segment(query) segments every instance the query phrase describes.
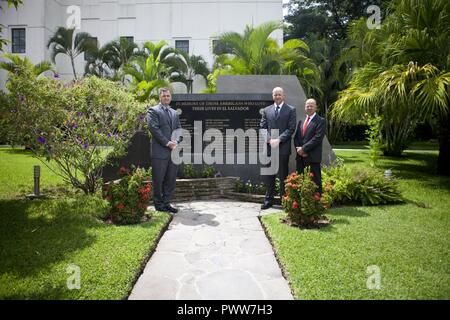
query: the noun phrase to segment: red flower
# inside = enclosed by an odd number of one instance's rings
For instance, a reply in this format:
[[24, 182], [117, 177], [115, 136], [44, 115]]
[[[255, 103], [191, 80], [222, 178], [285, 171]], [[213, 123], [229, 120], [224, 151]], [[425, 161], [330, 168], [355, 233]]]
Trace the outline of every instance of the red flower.
[[292, 208], [295, 209], [299, 208], [298, 207], [298, 204], [295, 200], [292, 204]]
[[124, 204], [120, 203], [119, 204], [118, 203], [116, 207], [120, 210], [124, 209], [125, 205], [124, 207]]
[[321, 197], [322, 196], [318, 193], [315, 193], [314, 198], [313, 196], [314, 200], [319, 201], [320, 201]]
[[314, 177], [314, 173], [312, 172], [311, 171], [308, 175], [311, 177]]

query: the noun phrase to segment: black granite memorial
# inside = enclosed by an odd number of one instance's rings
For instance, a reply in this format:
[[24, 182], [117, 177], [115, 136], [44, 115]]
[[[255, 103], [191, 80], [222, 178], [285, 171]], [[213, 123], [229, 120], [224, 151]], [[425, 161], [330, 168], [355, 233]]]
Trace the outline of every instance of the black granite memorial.
[[[238, 161], [238, 140], [233, 136], [227, 135], [227, 131], [240, 129], [246, 132], [253, 130], [258, 133], [263, 108], [273, 103], [271, 94], [174, 94], [171, 106], [178, 112], [182, 128], [189, 131], [191, 138], [191, 148], [186, 150], [191, 153], [191, 162], [199, 175], [203, 166], [207, 164], [214, 166], [221, 176], [235, 176], [247, 181], [258, 182], [262, 181], [259, 170], [261, 166], [257, 163], [251, 163], [248, 153], [258, 154], [258, 144], [248, 138], [244, 138], [245, 146], [244, 164]], [[222, 148], [216, 148], [213, 154], [216, 156], [215, 152], [219, 153], [218, 162], [210, 163], [205, 163], [202, 153], [215, 139], [203, 139], [205, 132], [210, 129], [215, 129], [221, 132], [223, 137]], [[201, 148], [196, 148], [194, 144], [194, 136], [201, 135]]]
[[137, 167], [148, 169], [151, 165], [150, 152], [151, 152], [149, 135], [145, 132], [141, 131], [137, 131], [133, 136], [127, 149], [125, 156], [118, 158], [114, 158], [110, 159], [110, 163], [103, 168], [102, 172], [102, 176], [103, 182], [108, 182], [119, 178], [118, 174], [120, 167], [125, 166], [123, 167], [129, 168], [133, 165]]

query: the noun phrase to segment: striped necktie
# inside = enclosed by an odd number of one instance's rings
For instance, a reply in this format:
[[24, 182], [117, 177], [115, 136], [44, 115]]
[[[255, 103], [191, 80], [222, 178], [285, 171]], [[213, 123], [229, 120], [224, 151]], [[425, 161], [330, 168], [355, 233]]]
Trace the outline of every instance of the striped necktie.
[[311, 116], [307, 116], [307, 118], [303, 126], [302, 132], [302, 136], [304, 136], [309, 123], [311, 118], [309, 117]]

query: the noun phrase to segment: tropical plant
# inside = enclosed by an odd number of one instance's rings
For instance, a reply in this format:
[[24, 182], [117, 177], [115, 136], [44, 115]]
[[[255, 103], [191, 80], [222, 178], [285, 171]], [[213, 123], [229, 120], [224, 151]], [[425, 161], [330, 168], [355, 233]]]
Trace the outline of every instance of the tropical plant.
[[171, 77], [174, 72], [174, 66], [178, 66], [180, 63], [179, 55], [175, 49], [168, 46], [166, 41], [161, 41], [155, 44], [151, 42], [144, 43], [142, 50], [142, 55], [137, 56], [132, 58], [124, 68], [126, 74], [130, 75], [132, 79], [131, 83], [132, 89], [136, 94], [139, 100], [140, 101], [144, 101], [151, 97], [157, 96], [157, 88], [170, 86]]
[[285, 188], [286, 193], [282, 199], [282, 204], [283, 208], [288, 215], [289, 222], [299, 226], [314, 226], [323, 216], [326, 210], [331, 204], [330, 198], [326, 192], [322, 196], [316, 191], [317, 187], [312, 179], [312, 173], [307, 170], [303, 174], [293, 173], [287, 177]]
[[[17, 75], [11, 75], [6, 87], [9, 89], [7, 111], [1, 114], [10, 131], [8, 137], [9, 143], [20, 144], [26, 144], [43, 163], [67, 182], [87, 194], [96, 193], [101, 183], [101, 176], [102, 168], [113, 158], [124, 154], [131, 138], [138, 127], [145, 124], [141, 115], [146, 109], [145, 105], [137, 103], [132, 95], [113, 82], [95, 77], [89, 77], [68, 86], [59, 81], [42, 77], [34, 78], [28, 73]], [[51, 161], [53, 165], [49, 165], [47, 161]]]
[[347, 204], [374, 205], [400, 203], [404, 201], [398, 186], [398, 182], [393, 178], [385, 177], [382, 171], [371, 168], [349, 168], [342, 164], [336, 166], [326, 168], [323, 172], [323, 180], [325, 187], [324, 189], [329, 191], [334, 204]]
[[88, 55], [86, 60], [84, 76], [88, 75], [111, 79], [112, 80], [116, 80], [114, 72], [108, 65], [107, 58], [107, 52], [104, 47], [97, 48], [91, 50]]
[[84, 52], [95, 51], [97, 47], [95, 42], [89, 33], [83, 32], [76, 33], [75, 38], [74, 35], [75, 29], [73, 28], [68, 29], [63, 27], [59, 27], [53, 36], [49, 40], [46, 47], [51, 48], [51, 59], [53, 63], [55, 63], [55, 59], [58, 54], [62, 54], [67, 55], [70, 59], [75, 81], [77, 78], [75, 67], [75, 58]]
[[51, 63], [47, 61], [43, 61], [35, 65], [30, 61], [28, 57], [21, 58], [19, 55], [9, 53], [5, 53], [2, 57], [10, 61], [0, 61], [0, 68], [5, 70], [10, 73], [18, 74], [22, 73], [26, 70], [29, 70], [31, 74], [37, 77], [44, 73], [48, 71], [55, 71]]
[[121, 167], [119, 172], [120, 180], [112, 182], [107, 185], [104, 197], [110, 204], [110, 213], [107, 218], [116, 224], [135, 224], [141, 222], [147, 209], [149, 202], [152, 188], [151, 183], [151, 169], [147, 171], [147, 170], [140, 168], [130, 170], [124, 167]]
[[178, 51], [180, 58], [175, 65], [171, 66], [171, 72], [172, 70], [171, 79], [172, 82], [180, 82], [186, 85], [187, 93], [193, 93], [193, 81], [196, 76], [200, 76], [204, 78], [207, 84], [208, 80], [208, 76], [210, 72], [206, 62], [202, 56], [190, 55], [186, 52], [182, 51]]
[[242, 35], [236, 32], [226, 32], [219, 36], [218, 42], [220, 50], [215, 51], [219, 55], [216, 59], [216, 66], [227, 70], [231, 73], [244, 75], [249, 74], [296, 74], [299, 80], [306, 90], [310, 90], [316, 85], [318, 78], [317, 68], [314, 63], [306, 54], [309, 50], [308, 46], [302, 40], [294, 39], [287, 41], [280, 47], [274, 39], [269, 36], [275, 31], [282, 28], [281, 22], [269, 21], [257, 27], [247, 25]]
[[125, 83], [125, 75], [124, 68], [132, 58], [136, 56], [143, 55], [143, 52], [140, 51], [137, 44], [125, 38], [121, 38], [107, 43], [102, 47], [105, 52], [104, 61], [112, 71], [113, 70], [117, 78], [121, 79], [122, 83]]
[[450, 124], [449, 100], [450, 66], [448, 39], [450, 32], [450, 2], [443, 0], [430, 1], [408, 0], [396, 0], [392, 6], [392, 14], [387, 17], [379, 30], [362, 30], [363, 21], [358, 21], [359, 26], [350, 31], [354, 40], [358, 40], [352, 50], [353, 60], [360, 64], [353, 64], [355, 70], [347, 89], [341, 92], [339, 100], [335, 104], [334, 116], [344, 121], [353, 121], [367, 112], [373, 116], [383, 116], [382, 125], [384, 152], [391, 155], [400, 155], [407, 144], [416, 125], [419, 120], [430, 120], [436, 117], [441, 120], [439, 173], [450, 174], [450, 169], [441, 159], [450, 160], [450, 139], [448, 130], [442, 129]]

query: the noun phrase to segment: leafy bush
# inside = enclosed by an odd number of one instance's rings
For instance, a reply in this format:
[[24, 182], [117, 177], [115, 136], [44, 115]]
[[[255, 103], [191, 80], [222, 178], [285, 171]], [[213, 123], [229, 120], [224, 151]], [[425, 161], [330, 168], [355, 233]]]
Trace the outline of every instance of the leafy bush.
[[2, 124], [8, 127], [8, 142], [16, 145], [25, 144], [37, 155], [53, 161], [60, 170], [54, 173], [59, 175], [67, 182], [89, 194], [94, 194], [101, 184], [101, 169], [108, 163], [109, 159], [123, 155], [130, 140], [137, 129], [147, 126], [144, 120], [146, 108], [144, 104], [137, 103], [131, 94], [117, 84], [107, 80], [91, 77], [66, 85], [59, 81], [52, 79], [32, 77], [26, 70], [23, 74], [17, 75], [11, 74], [7, 85], [9, 90], [7, 106], [1, 108]]
[[323, 171], [323, 180], [325, 185], [325, 189], [330, 190], [334, 203], [343, 204], [352, 204], [373, 205], [403, 202], [403, 198], [398, 188], [398, 185], [395, 179], [385, 178], [383, 172], [372, 168], [354, 168], [350, 169], [341, 164], [337, 166], [328, 168]]
[[203, 169], [202, 173], [202, 177], [205, 178], [213, 178], [216, 172], [215, 168], [214, 167], [210, 165], [206, 165]]
[[306, 169], [304, 174], [293, 173], [287, 177], [285, 188], [286, 193], [282, 200], [283, 209], [287, 212], [290, 222], [302, 226], [308, 226], [315, 225], [318, 221], [324, 215], [326, 210], [331, 205], [331, 197], [325, 192], [322, 196], [316, 191], [317, 187], [312, 178], [312, 173], [307, 170]]
[[151, 178], [151, 172], [140, 168], [132, 171], [122, 166], [119, 173], [122, 178], [117, 182], [113, 182], [108, 185], [106, 190], [105, 199], [109, 202], [111, 207], [109, 217], [114, 224], [130, 224], [139, 223], [145, 215], [149, 201], [152, 187], [150, 182]]
[[241, 180], [237, 180], [235, 183], [234, 189], [236, 193], [237, 191], [238, 193], [243, 192], [244, 184]]
[[183, 178], [188, 179], [192, 179], [196, 177], [196, 173], [192, 164], [184, 164], [182, 170], [182, 174]]

